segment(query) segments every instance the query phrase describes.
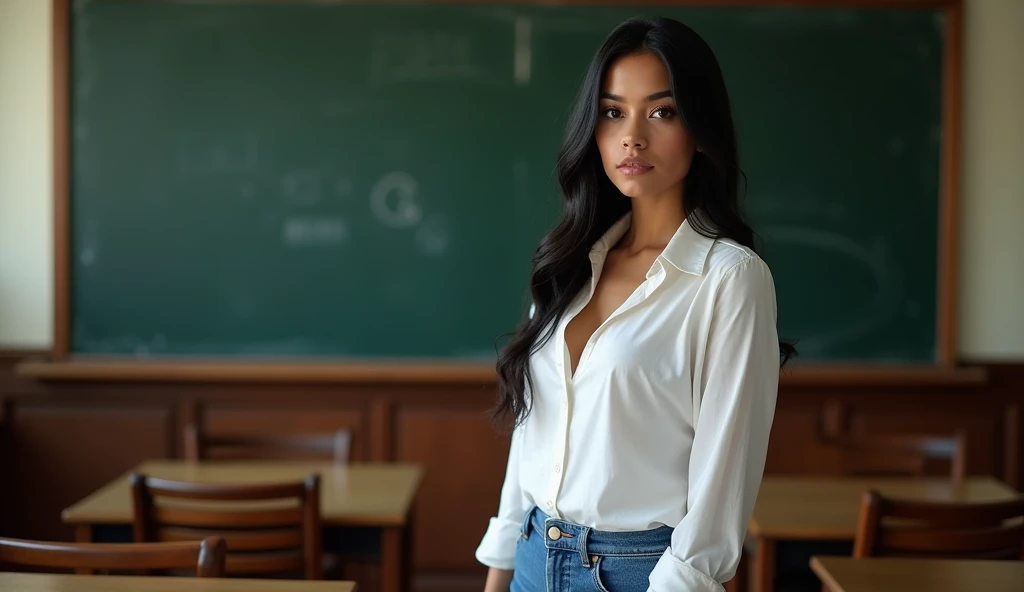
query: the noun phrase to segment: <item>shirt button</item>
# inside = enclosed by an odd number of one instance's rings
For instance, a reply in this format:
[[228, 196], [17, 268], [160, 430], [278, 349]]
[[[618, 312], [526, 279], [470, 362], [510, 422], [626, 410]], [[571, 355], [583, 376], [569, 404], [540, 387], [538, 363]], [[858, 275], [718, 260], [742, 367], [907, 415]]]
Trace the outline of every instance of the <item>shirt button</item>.
[[568, 408], [568, 401], [567, 397], [563, 397], [562, 400], [562, 409], [565, 410]]
[[554, 469], [556, 474], [561, 472], [561, 465], [559, 464], [555, 464]]
[[548, 509], [552, 509], [554, 508], [554, 504], [552, 500], [551, 502], [550, 500], [546, 502], [546, 506]]

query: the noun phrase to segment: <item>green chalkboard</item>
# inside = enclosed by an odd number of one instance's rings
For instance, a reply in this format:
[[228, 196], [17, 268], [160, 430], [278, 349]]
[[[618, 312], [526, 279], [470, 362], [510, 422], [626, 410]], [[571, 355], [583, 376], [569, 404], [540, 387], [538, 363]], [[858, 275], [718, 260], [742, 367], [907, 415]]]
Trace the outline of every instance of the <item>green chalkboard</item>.
[[733, 96], [748, 184], [747, 203], [777, 281], [781, 333], [799, 340], [803, 360], [932, 361], [936, 358], [936, 323], [941, 79], [944, 21], [937, 9], [638, 7], [559, 5], [113, 1], [74, 1], [71, 19], [71, 337], [75, 354], [492, 359], [497, 338], [513, 329], [525, 306], [530, 255], [561, 208], [553, 177], [554, 158], [569, 105], [589, 58], [613, 25], [634, 14], [660, 14], [684, 20], [704, 36], [718, 54]]

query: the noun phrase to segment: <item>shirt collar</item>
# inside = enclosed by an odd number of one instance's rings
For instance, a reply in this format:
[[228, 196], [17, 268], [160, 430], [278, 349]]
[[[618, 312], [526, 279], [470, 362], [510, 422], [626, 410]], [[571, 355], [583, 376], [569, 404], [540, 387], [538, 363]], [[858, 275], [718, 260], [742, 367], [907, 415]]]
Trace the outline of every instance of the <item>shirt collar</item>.
[[[707, 257], [716, 239], [704, 236], [693, 229], [688, 220], [684, 220], [672, 237], [659, 257], [663, 259], [681, 271], [696, 275], [702, 275]], [[606, 257], [607, 253], [625, 234], [629, 229], [633, 213], [630, 211], [612, 225], [594, 245], [591, 251], [592, 256], [599, 255], [602, 260]]]

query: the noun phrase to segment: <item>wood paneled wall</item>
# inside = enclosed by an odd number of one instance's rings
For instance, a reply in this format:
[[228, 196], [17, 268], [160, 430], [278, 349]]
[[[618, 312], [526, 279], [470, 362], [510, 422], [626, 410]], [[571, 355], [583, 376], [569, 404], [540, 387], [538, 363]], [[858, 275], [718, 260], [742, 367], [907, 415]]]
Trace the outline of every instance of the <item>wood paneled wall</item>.
[[[397, 460], [423, 463], [427, 475], [416, 503], [415, 566], [420, 589], [478, 589], [484, 569], [475, 562], [473, 552], [497, 503], [509, 441], [489, 421], [487, 411], [492, 402], [493, 385], [441, 384], [275, 384], [35, 381], [16, 376], [12, 365], [27, 352], [0, 352], [0, 535], [71, 540], [72, 532], [60, 522], [60, 511], [144, 459], [181, 456], [183, 425], [198, 420], [210, 431], [302, 432], [347, 427], [353, 429], [353, 460]], [[1019, 489], [1024, 468], [1021, 438], [1024, 368], [1024, 364], [984, 365], [987, 377], [979, 384], [904, 386], [865, 383], [852, 387], [825, 386], [802, 380], [781, 390], [767, 466], [768, 474], [826, 474], [834, 472], [835, 460], [825, 443], [848, 431], [944, 433], [958, 428], [968, 435], [968, 472], [999, 476]]]

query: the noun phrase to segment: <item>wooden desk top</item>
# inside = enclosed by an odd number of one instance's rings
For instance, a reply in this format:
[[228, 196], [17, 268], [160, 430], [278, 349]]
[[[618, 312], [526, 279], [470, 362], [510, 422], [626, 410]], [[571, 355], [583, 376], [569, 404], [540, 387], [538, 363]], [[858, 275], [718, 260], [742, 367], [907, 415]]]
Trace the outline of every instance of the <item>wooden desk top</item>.
[[878, 558], [874, 559], [854, 559], [846, 557], [812, 557], [811, 567], [820, 580], [834, 592], [903, 592], [909, 590], [926, 590], [930, 592], [1020, 592], [1024, 583], [1024, 561], [939, 560]]
[[266, 580], [219, 578], [158, 577], [83, 575], [24, 573], [0, 573], [0, 590], [15, 590], [19, 592], [329, 592], [352, 592], [356, 590], [355, 583], [336, 581]]
[[[336, 465], [326, 462], [272, 461], [215, 461], [191, 462], [180, 460], [154, 460], [142, 463], [135, 470], [150, 476], [175, 480], [215, 483], [258, 483], [272, 481], [301, 480], [314, 471], [321, 475], [321, 507], [324, 524], [334, 526], [403, 526], [423, 476], [423, 469], [417, 465], [388, 463]], [[131, 524], [133, 519], [130, 487], [127, 473], [62, 512], [63, 522], [70, 524]]]
[[778, 540], [852, 540], [855, 535], [862, 493], [867, 489], [874, 488], [886, 495], [908, 499], [938, 501], [992, 501], [1012, 498], [1017, 494], [1012, 488], [991, 476], [969, 477], [961, 486], [955, 486], [947, 479], [918, 479], [896, 478], [870, 479], [824, 478], [790, 478], [764, 477], [748, 531], [752, 537]]

